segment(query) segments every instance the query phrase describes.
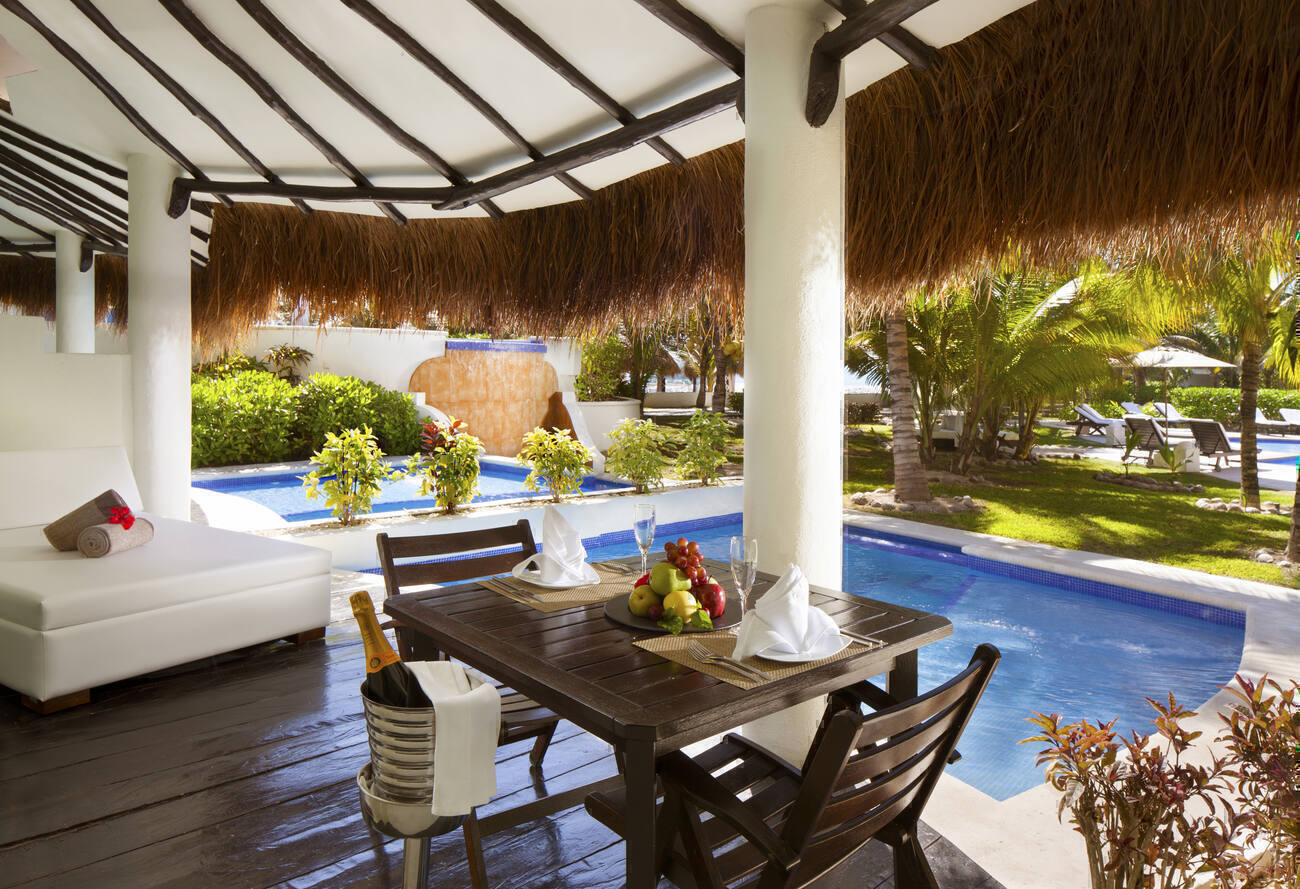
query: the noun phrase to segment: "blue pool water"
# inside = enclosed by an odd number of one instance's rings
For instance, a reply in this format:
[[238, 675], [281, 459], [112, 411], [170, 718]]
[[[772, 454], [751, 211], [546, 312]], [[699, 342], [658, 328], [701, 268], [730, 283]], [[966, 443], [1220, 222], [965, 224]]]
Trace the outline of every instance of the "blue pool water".
[[[310, 500], [306, 497], [300, 475], [293, 473], [273, 473], [224, 478], [195, 480], [194, 486], [246, 498], [269, 508], [289, 521], [295, 521], [327, 518], [332, 514], [322, 499]], [[495, 463], [483, 463], [478, 483], [479, 493], [473, 502], [480, 502], [523, 497], [544, 497], [548, 494], [528, 491], [522, 486], [527, 473], [525, 468]], [[377, 513], [403, 510], [436, 508], [435, 497], [420, 497], [418, 480], [410, 478], [384, 482], [382, 494], [372, 503], [372, 510]], [[625, 489], [629, 486], [587, 475], [581, 488], [586, 493]]]
[[[908, 542], [869, 537], [849, 529], [844, 540], [844, 582], [848, 592], [945, 615], [953, 622], [953, 637], [924, 647], [919, 654], [921, 689], [933, 687], [963, 669], [979, 642], [993, 643], [1004, 657], [959, 746], [964, 758], [949, 769], [952, 774], [1000, 801], [1043, 782], [1034, 760], [1038, 745], [1017, 745], [1032, 732], [1025, 718], [1035, 711], [1106, 721], [1117, 718], [1117, 729], [1149, 731], [1152, 712], [1144, 698], [1164, 699], [1171, 690], [1183, 705], [1195, 709], [1231, 679], [1239, 664], [1244, 635], [1243, 614], [1013, 566]], [[706, 555], [726, 562], [730, 537], [741, 532], [737, 516], [660, 529], [659, 541], [684, 536], [699, 542]], [[592, 560], [638, 553], [628, 531], [587, 542]]]

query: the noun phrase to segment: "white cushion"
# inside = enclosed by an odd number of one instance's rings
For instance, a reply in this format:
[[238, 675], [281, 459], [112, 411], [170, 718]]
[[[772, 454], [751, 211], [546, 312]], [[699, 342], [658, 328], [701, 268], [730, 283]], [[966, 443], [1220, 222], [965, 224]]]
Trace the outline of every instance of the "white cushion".
[[38, 525], [0, 530], [0, 619], [36, 630], [48, 630], [155, 610], [311, 576], [329, 575], [330, 552], [314, 547], [149, 515], [156, 534], [149, 544], [101, 559], [87, 559], [76, 552], [62, 553], [51, 548]]
[[26, 451], [0, 451], [0, 529], [48, 524], [110, 488], [116, 490], [134, 511], [142, 508], [140, 495], [124, 450], [119, 444], [114, 446]]

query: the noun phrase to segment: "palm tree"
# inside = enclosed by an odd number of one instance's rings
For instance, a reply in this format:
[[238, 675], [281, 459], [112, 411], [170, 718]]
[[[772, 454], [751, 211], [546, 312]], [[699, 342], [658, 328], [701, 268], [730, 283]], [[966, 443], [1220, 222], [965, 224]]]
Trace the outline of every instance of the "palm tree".
[[932, 499], [921, 456], [912, 398], [913, 385], [908, 362], [908, 325], [905, 309], [899, 309], [886, 316], [884, 323], [891, 409], [891, 420], [893, 439], [893, 460], [895, 495], [897, 499], [907, 502], [924, 502]]
[[1276, 372], [1294, 381], [1297, 376], [1292, 335], [1297, 301], [1300, 297], [1289, 235], [1273, 231], [1249, 252], [1241, 249], [1211, 257], [1203, 267], [1185, 276], [1179, 287], [1184, 302], [1208, 317], [1223, 339], [1240, 344], [1241, 498], [1245, 506], [1259, 507], [1258, 462], [1255, 419], [1262, 362], [1267, 354]]

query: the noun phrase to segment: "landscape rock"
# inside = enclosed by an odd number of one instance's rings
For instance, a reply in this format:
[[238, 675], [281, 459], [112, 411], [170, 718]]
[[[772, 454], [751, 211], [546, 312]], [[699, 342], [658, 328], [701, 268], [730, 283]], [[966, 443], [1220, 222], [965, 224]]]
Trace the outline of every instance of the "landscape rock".
[[1243, 512], [1250, 514], [1258, 514], [1262, 511], [1259, 508], [1251, 506], [1247, 506], [1243, 508]]
[[1274, 556], [1268, 549], [1260, 549], [1255, 555], [1255, 560], [1264, 563], [1273, 563], [1275, 560]]
[[957, 495], [949, 497], [936, 497], [930, 501], [922, 502], [897, 501], [893, 490], [881, 490], [873, 492], [857, 492], [850, 497], [852, 504], [858, 507], [888, 512], [931, 514], [947, 514], [982, 511], [985, 506], [967, 495]]

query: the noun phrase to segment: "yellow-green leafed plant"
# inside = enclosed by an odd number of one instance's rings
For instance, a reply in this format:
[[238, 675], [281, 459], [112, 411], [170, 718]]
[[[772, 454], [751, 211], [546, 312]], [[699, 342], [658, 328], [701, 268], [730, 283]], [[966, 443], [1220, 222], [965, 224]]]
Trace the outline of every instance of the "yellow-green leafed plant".
[[703, 485], [713, 484], [718, 478], [718, 469], [726, 460], [725, 446], [728, 426], [721, 414], [696, 410], [684, 426], [683, 433], [684, 444], [678, 455], [676, 464], [679, 472], [685, 477], [699, 479]]
[[383, 480], [402, 477], [403, 472], [391, 470], [383, 461], [384, 454], [368, 426], [327, 434], [322, 449], [311, 456], [311, 461], [317, 468], [301, 478], [309, 500], [323, 497], [336, 518], [343, 525], [353, 525], [359, 516], [370, 512], [372, 500], [380, 494]]
[[532, 491], [549, 490], [552, 502], [558, 502], [563, 498], [580, 490], [586, 466], [593, 456], [587, 447], [573, 438], [569, 430], [553, 429], [549, 431], [537, 426], [524, 437], [518, 459], [529, 466], [530, 471], [524, 482], [525, 487]]
[[607, 453], [606, 471], [633, 482], [637, 493], [644, 493], [650, 487], [663, 487], [664, 461], [661, 446], [664, 440], [665, 431], [650, 420], [624, 419], [608, 433], [613, 443]]
[[452, 418], [448, 421], [425, 424], [421, 437], [421, 453], [408, 462], [408, 472], [420, 475], [420, 496], [434, 495], [438, 505], [446, 514], [454, 513], [459, 505], [471, 501], [478, 492], [477, 483], [480, 473], [479, 455], [484, 450], [480, 439], [464, 431], [464, 421]]

